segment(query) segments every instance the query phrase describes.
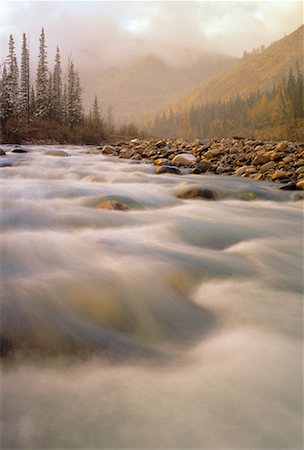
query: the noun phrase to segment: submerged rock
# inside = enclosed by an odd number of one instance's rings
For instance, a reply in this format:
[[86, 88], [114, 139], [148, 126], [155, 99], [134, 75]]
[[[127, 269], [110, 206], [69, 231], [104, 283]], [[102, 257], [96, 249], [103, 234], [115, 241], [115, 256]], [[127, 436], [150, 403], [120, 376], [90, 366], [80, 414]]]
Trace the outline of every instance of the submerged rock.
[[25, 148], [17, 146], [12, 149], [12, 153], [28, 153], [28, 152]]
[[104, 200], [96, 207], [99, 209], [116, 210], [120, 211], [124, 211], [129, 210], [129, 206], [118, 201], [114, 200]]
[[162, 166], [158, 166], [155, 171], [156, 174], [162, 174], [167, 173], [176, 174], [180, 175], [181, 174], [180, 170], [176, 167], [174, 166], [170, 166], [164, 165]]
[[8, 167], [12, 166], [12, 162], [8, 161], [0, 161], [0, 167]]
[[215, 200], [218, 198], [217, 197], [216, 193], [208, 188], [194, 187], [188, 187], [181, 191], [177, 194], [177, 197], [183, 199], [200, 199], [211, 200]]
[[63, 157], [67, 157], [71, 155], [67, 152], [63, 150], [51, 150], [45, 153], [45, 154], [50, 156]]

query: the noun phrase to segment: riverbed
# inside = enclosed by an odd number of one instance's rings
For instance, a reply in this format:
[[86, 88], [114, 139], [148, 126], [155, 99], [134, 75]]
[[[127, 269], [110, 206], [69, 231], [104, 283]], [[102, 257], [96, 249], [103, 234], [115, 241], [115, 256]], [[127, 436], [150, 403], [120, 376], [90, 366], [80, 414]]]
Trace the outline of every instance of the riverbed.
[[[24, 146], [28, 153], [10, 153], [11, 147], [6, 145], [7, 155], [1, 158], [1, 276], [2, 286], [1, 315], [2, 364], [1, 387], [2, 448], [60, 449], [117, 448], [139, 449], [152, 448], [187, 448], [302, 449], [303, 391], [302, 317], [303, 281], [303, 204], [297, 192], [280, 190], [274, 183], [220, 175], [196, 175], [183, 171], [182, 175], [166, 174], [156, 175], [153, 165], [143, 161], [128, 161], [94, 152], [94, 148], [72, 146]], [[191, 188], [213, 193], [205, 199], [182, 198]], [[102, 207], [104, 200], [126, 205], [124, 210], [113, 210]], [[65, 157], [46, 154], [55, 150], [66, 151], [71, 156]]]

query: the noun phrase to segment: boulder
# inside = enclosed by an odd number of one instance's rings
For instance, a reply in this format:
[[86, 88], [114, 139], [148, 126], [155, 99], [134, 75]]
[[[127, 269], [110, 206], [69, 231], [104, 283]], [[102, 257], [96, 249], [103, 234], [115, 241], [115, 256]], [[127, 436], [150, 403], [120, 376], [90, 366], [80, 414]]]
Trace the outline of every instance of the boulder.
[[0, 156], [5, 156], [6, 154], [6, 152], [4, 150], [0, 149]]
[[106, 154], [111, 155], [116, 153], [116, 148], [114, 146], [110, 145], [105, 145], [101, 148], [101, 152], [104, 154]]
[[129, 210], [129, 209], [128, 205], [127, 205], [115, 200], [106, 200], [108, 199], [104, 200], [97, 206], [98, 209], [115, 210], [121, 211], [125, 211]]
[[216, 193], [212, 191], [208, 188], [194, 187], [189, 187], [184, 189], [177, 194], [177, 197], [183, 199], [198, 199], [211, 200], [215, 200], [218, 198], [217, 197]]
[[176, 174], [180, 175], [181, 173], [179, 169], [175, 166], [170, 166], [165, 165], [161, 166], [158, 166], [155, 171], [156, 174], [162, 174], [167, 173]]
[[253, 160], [253, 164], [256, 165], [262, 165], [270, 161], [270, 156], [267, 154], [258, 154]]
[[177, 155], [172, 159], [172, 163], [178, 166], [184, 166], [189, 167], [196, 163], [196, 159], [195, 156], [189, 153], [182, 153]]
[[211, 149], [207, 151], [204, 155], [205, 158], [208, 159], [213, 159], [213, 158], [218, 156], [220, 153], [221, 152], [217, 149]]
[[13, 153], [27, 153], [28, 151], [24, 148], [23, 147], [15, 146], [12, 150]]
[[157, 148], [161, 148], [166, 146], [167, 144], [166, 140], [160, 140], [156, 142], [155, 145]]
[[45, 154], [50, 156], [63, 157], [67, 157], [71, 155], [67, 152], [63, 150], [51, 150], [45, 153]]
[[120, 150], [119, 154], [119, 158], [125, 159], [129, 159], [133, 156], [134, 152], [135, 151], [131, 148], [124, 148]]

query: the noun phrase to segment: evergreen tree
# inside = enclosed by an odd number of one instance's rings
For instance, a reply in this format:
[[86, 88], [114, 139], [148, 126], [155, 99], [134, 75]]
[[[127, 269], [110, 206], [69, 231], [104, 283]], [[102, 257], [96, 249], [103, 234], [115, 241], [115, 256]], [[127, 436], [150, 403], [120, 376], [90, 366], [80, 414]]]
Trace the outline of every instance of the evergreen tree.
[[40, 36], [40, 43], [39, 52], [37, 73], [36, 82], [36, 111], [35, 115], [40, 118], [45, 118], [48, 114], [49, 99], [48, 84], [48, 74], [47, 55], [45, 39], [44, 29], [43, 27]]
[[101, 118], [99, 106], [98, 102], [97, 95], [95, 95], [91, 115], [91, 123], [93, 127], [97, 129], [100, 127], [101, 123]]
[[27, 46], [27, 42], [25, 33], [23, 33], [22, 47], [21, 60], [21, 68], [20, 91], [20, 113], [24, 116], [29, 120], [30, 114], [30, 76], [29, 55], [29, 51]]
[[8, 76], [6, 66], [6, 64], [4, 64], [1, 82], [0, 109], [0, 114], [1, 122], [4, 126], [10, 116], [11, 112], [10, 105], [10, 94], [9, 89]]
[[83, 113], [82, 94], [82, 89], [80, 83], [80, 78], [78, 72], [76, 72], [76, 77], [75, 96], [75, 113], [76, 123], [78, 124], [82, 122], [83, 120]]
[[33, 119], [35, 115], [36, 109], [36, 98], [35, 93], [33, 85], [31, 88], [30, 97], [30, 118]]
[[7, 59], [7, 73], [5, 77], [6, 99], [6, 106], [7, 118], [12, 117], [17, 117], [19, 112], [19, 104], [18, 99], [19, 95], [18, 70], [17, 61], [15, 53], [15, 43], [12, 35], [10, 35], [9, 40], [9, 53]]
[[51, 72], [49, 72], [48, 85], [48, 117], [52, 120], [56, 119], [55, 118], [54, 105], [54, 100], [53, 81], [53, 77]]
[[82, 98], [81, 97], [82, 90], [80, 84], [79, 76], [74, 67], [74, 62], [71, 60], [69, 63], [68, 74], [67, 97], [67, 123], [72, 127], [77, 124], [81, 123], [83, 116]]
[[67, 85], [68, 84], [64, 83], [63, 93], [62, 104], [62, 121], [64, 124], [68, 124], [68, 110], [67, 89]]
[[53, 75], [53, 116], [56, 121], [61, 122], [64, 120], [63, 115], [63, 103], [62, 80], [62, 73], [61, 62], [60, 51], [57, 45]]

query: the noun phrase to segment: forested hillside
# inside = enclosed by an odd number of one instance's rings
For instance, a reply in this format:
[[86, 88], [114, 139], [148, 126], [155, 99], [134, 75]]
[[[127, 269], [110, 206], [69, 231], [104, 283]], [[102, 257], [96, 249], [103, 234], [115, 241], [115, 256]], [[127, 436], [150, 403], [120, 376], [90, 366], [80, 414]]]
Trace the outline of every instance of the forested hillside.
[[185, 109], [197, 104], [205, 104], [220, 100], [225, 101], [238, 95], [242, 97], [249, 95], [253, 92], [258, 90], [264, 92], [271, 89], [274, 85], [279, 83], [284, 76], [285, 78], [290, 68], [298, 61], [299, 67], [303, 67], [304, 55], [303, 49], [304, 39], [304, 24], [301, 27], [289, 35], [272, 44], [266, 48], [263, 46], [250, 52], [245, 52], [242, 60], [234, 66], [202, 83], [198, 88], [175, 105], [173, 109]]
[[303, 36], [304, 26], [267, 48], [262, 47], [249, 53], [245, 51], [243, 59], [240, 63], [221, 74], [213, 77], [190, 95], [174, 105], [170, 109], [159, 114], [152, 120], [146, 122], [147, 128], [153, 135], [167, 137], [171, 136], [192, 138], [199, 137], [223, 137], [235, 134], [268, 139], [289, 139], [304, 140], [303, 119]]
[[256, 91], [245, 97], [237, 96], [225, 101], [218, 101], [203, 105], [192, 106], [188, 112], [173, 112], [165, 113], [155, 118], [150, 128], [153, 135], [161, 137], [179, 137], [196, 138], [225, 137], [233, 135], [250, 136], [266, 139], [288, 139], [300, 141], [304, 139], [303, 84], [303, 74], [298, 65], [294, 69], [290, 69], [288, 76], [270, 90], [263, 93]]

